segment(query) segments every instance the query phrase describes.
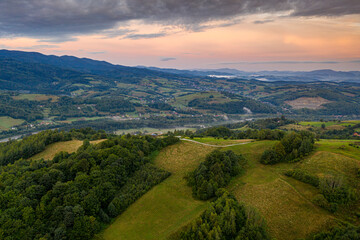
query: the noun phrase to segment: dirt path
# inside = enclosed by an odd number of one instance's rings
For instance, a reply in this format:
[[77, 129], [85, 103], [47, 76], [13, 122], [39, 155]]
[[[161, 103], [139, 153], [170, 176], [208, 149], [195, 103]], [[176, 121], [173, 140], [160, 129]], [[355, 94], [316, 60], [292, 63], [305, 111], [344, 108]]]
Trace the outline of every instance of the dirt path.
[[235, 144], [225, 145], [213, 145], [205, 143], [200, 142], [193, 140], [183, 138], [179, 138], [181, 139], [179, 140], [192, 142], [206, 146], [213, 147], [223, 148], [228, 147], [234, 146], [247, 144], [251, 142], [244, 142]]

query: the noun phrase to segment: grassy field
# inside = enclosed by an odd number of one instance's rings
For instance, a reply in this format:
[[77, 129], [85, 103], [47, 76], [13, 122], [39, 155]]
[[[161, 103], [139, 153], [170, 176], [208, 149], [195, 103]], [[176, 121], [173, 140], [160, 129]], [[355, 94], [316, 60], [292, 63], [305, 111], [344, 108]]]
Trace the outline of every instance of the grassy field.
[[[352, 150], [340, 149], [338, 148], [348, 141], [322, 141], [317, 144], [317, 152], [300, 163], [290, 164], [279, 164], [272, 166], [266, 166], [259, 163], [260, 156], [264, 150], [272, 147], [277, 142], [273, 141], [256, 141], [244, 145], [232, 146], [224, 149], [243, 154], [248, 160], [248, 168], [246, 174], [233, 180], [227, 189], [233, 192], [240, 202], [256, 208], [266, 220], [270, 234], [275, 238], [279, 240], [303, 238], [312, 233], [323, 229], [333, 224], [337, 217], [314, 205], [310, 200], [319, 193], [317, 189], [309, 185], [284, 176], [283, 172], [300, 164], [323, 171], [321, 161], [328, 162], [326, 156], [322, 156], [320, 160], [315, 157], [322, 152], [341, 151], [346, 155], [357, 154]], [[172, 172], [172, 176], [151, 190], [131, 206], [101, 235], [106, 240], [118, 239], [164, 239], [200, 214], [206, 207], [206, 202], [197, 201], [192, 198], [190, 189], [183, 178], [184, 174], [195, 168], [213, 148], [189, 142], [184, 142], [169, 147], [159, 154], [155, 161], [155, 165]], [[203, 138], [202, 140], [194, 139], [202, 142], [226, 145], [231, 141], [209, 138]], [[348, 174], [346, 167], [348, 162], [344, 162], [344, 174]], [[312, 165], [307, 162], [317, 162]], [[338, 168], [337, 164], [334, 169]]]
[[281, 126], [280, 129], [289, 130], [297, 130], [295, 131], [307, 130], [312, 127], [310, 126], [304, 125], [298, 124], [300, 125], [294, 124], [287, 124], [289, 125]]
[[248, 169], [245, 175], [233, 180], [229, 188], [235, 195], [239, 201], [245, 204], [256, 208], [266, 220], [270, 234], [278, 240], [305, 238], [310, 233], [323, 229], [334, 221], [334, 216], [322, 209], [312, 204], [311, 199], [319, 192], [316, 188], [287, 177], [283, 176], [283, 172], [288, 169], [294, 167], [294, 164], [279, 164], [272, 166], [263, 165], [259, 163], [260, 156], [264, 150], [271, 147], [276, 142], [272, 141], [262, 141], [226, 148], [242, 154], [248, 159]]
[[17, 96], [14, 96], [13, 99], [16, 100], [25, 100], [25, 99], [33, 101], [45, 101], [51, 98], [53, 103], [54, 102], [57, 101], [59, 97], [57, 96], [52, 95], [36, 94], [21, 94]]
[[[77, 140], [70, 140], [72, 141], [60, 142], [54, 143], [47, 146], [45, 150], [42, 152], [37, 154], [30, 158], [31, 160], [35, 160], [40, 159], [49, 160], [53, 159], [56, 154], [57, 153], [61, 151], [66, 151], [64, 152], [72, 153], [76, 151], [83, 143], [83, 141]], [[92, 141], [89, 143], [94, 144], [95, 144], [105, 140], [95, 140], [97, 141]]]
[[132, 205], [121, 215], [103, 232], [102, 237], [107, 240], [124, 239], [128, 240], [165, 239], [181, 227], [189, 222], [203, 212], [207, 205], [207, 202], [193, 200], [191, 192], [191, 188], [187, 186], [184, 179], [184, 175], [198, 166], [198, 165], [213, 148], [194, 143], [182, 142], [181, 143], [171, 146], [160, 152], [155, 161], [155, 165], [172, 173], [170, 177], [163, 182], [153, 188]]
[[[250, 139], [244, 139], [236, 140], [226, 139], [228, 140], [221, 139], [217, 139], [210, 137], [205, 137], [203, 138], [194, 138], [190, 140], [192, 140], [212, 145], [217, 145], [221, 146], [234, 144], [246, 142], [250, 142], [254, 140]], [[189, 139], [191, 138], [186, 138]]]
[[96, 120], [103, 119], [106, 117], [79, 117], [75, 118], [67, 118], [66, 120], [62, 121], [59, 122], [64, 122], [69, 123], [77, 121], [91, 121]]
[[14, 126], [22, 124], [25, 121], [21, 119], [15, 119], [10, 117], [4, 116], [6, 117], [0, 117], [0, 130], [7, 130]]
[[349, 145], [349, 144], [354, 142], [354, 140], [321, 140], [316, 144], [317, 150], [318, 151], [325, 151], [330, 152], [359, 160], [360, 160], [360, 149], [354, 148], [350, 146]]
[[357, 124], [360, 123], [360, 120], [350, 120], [348, 121], [343, 121], [339, 122], [337, 121], [317, 122], [316, 121], [312, 122], [300, 122], [299, 124], [303, 126], [321, 127], [323, 123], [324, 125], [325, 123], [325, 127], [328, 127], [336, 125], [345, 127], [350, 125], [352, 126]]

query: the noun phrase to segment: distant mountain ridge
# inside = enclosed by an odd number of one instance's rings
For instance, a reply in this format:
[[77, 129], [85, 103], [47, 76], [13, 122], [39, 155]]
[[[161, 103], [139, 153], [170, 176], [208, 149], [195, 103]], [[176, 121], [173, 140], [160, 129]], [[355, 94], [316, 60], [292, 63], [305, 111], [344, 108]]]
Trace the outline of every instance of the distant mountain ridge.
[[158, 77], [174, 77], [174, 75], [181, 75], [185, 77], [204, 77], [213, 76], [251, 79], [263, 81], [288, 81], [311, 82], [317, 81], [354, 82], [360, 82], [360, 71], [336, 71], [329, 69], [324, 69], [312, 71], [269, 71], [247, 72], [229, 68], [211, 69], [193, 69], [185, 70], [169, 68], [148, 67], [144, 66], [131, 67], [112, 64], [108, 62], [104, 61], [95, 60], [87, 58], [80, 58], [72, 56], [66, 56], [45, 55], [40, 53], [34, 52], [13, 51], [7, 50], [0, 50], [0, 60], [11, 59], [21, 62], [28, 63], [49, 65], [60, 68], [76, 71], [83, 73], [99, 75], [121, 81], [126, 81], [126, 78], [131, 78], [132, 80], [149, 76]]
[[40, 53], [32, 52], [13, 51], [5, 50], [0, 50], [0, 89], [17, 90], [17, 89], [26, 90], [55, 91], [62, 92], [70, 90], [72, 84], [87, 84], [91, 81], [100, 81], [103, 83], [101, 87], [105, 89], [115, 85], [118, 82], [135, 84], [148, 77], [160, 78], [163, 77], [176, 79], [179, 75], [141, 68], [131, 67], [116, 65], [103, 61], [99, 61], [86, 58], [79, 58], [71, 56], [63, 56], [45, 55]]
[[29, 63], [50, 65], [55, 67], [67, 69], [76, 71], [84, 73], [95, 74], [113, 78], [118, 78], [120, 74], [130, 75], [139, 77], [161, 75], [167, 76], [170, 74], [165, 74], [159, 71], [155, 71], [148, 69], [118, 65], [115, 65], [108, 62], [104, 61], [95, 60], [87, 58], [80, 58], [72, 56], [66, 56], [45, 55], [40, 53], [34, 52], [13, 51], [7, 50], [0, 50], [0, 59], [13, 59], [20, 62]]
[[323, 69], [311, 71], [268, 71], [248, 72], [242, 71], [235, 69], [226, 68], [216, 69], [205, 69], [183, 70], [163, 68], [151, 67], [142, 67], [147, 69], [171, 73], [180, 74], [200, 76], [213, 76], [237, 78], [242, 78], [259, 80], [264, 81], [266, 78], [266, 81], [287, 81], [312, 82], [317, 81], [354, 82], [360, 82], [360, 71], [336, 71], [329, 69]]

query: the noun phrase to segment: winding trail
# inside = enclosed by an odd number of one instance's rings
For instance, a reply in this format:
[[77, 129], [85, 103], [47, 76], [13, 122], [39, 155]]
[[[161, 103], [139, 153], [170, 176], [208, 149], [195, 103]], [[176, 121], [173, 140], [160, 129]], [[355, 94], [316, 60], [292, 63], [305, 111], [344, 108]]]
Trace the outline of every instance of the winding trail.
[[244, 142], [235, 144], [225, 145], [213, 145], [205, 143], [199, 142], [194, 140], [182, 138], [180, 138], [180, 140], [185, 141], [193, 142], [199, 144], [211, 147], [215, 147], [222, 148], [234, 146], [247, 144], [252, 142]]

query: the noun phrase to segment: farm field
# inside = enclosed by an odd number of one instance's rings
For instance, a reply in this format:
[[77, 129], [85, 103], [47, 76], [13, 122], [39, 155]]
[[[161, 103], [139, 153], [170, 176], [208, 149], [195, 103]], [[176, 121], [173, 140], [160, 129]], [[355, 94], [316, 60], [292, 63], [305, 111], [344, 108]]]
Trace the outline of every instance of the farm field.
[[[280, 127], [280, 129], [289, 130], [294, 130], [298, 131], [305, 130], [314, 130], [323, 131], [323, 132], [327, 130], [331, 131], [334, 130], [343, 130], [349, 127], [352, 127], [360, 123], [360, 121], [358, 120], [346, 120], [344, 121], [303, 121], [295, 124], [291, 124], [285, 125]], [[354, 129], [355, 131], [359, 131], [358, 129]]]
[[57, 96], [52, 95], [38, 94], [21, 94], [17, 96], [12, 97], [14, 98], [12, 99], [19, 100], [24, 100], [26, 99], [32, 101], [45, 101], [51, 99], [49, 98], [53, 99], [50, 101], [55, 102], [57, 101], [59, 97]]
[[5, 117], [0, 117], [0, 130], [7, 130], [14, 126], [22, 124], [24, 121], [25, 120], [10, 118], [12, 117], [3, 116]]
[[342, 122], [336, 121], [327, 121], [323, 122], [319, 121], [304, 122], [300, 122], [299, 125], [305, 126], [320, 127], [323, 125], [321, 124], [325, 124], [325, 127], [333, 126], [334, 125], [343, 126], [347, 126], [351, 125], [352, 126], [357, 124], [360, 123], [360, 121], [358, 120], [350, 120], [346, 121], [340, 121]]
[[285, 101], [285, 103], [291, 106], [295, 109], [300, 109], [304, 108], [313, 109], [318, 109], [322, 108], [322, 105], [328, 103], [332, 102], [320, 97], [312, 98], [314, 97], [302, 97], [295, 100], [289, 101]]

